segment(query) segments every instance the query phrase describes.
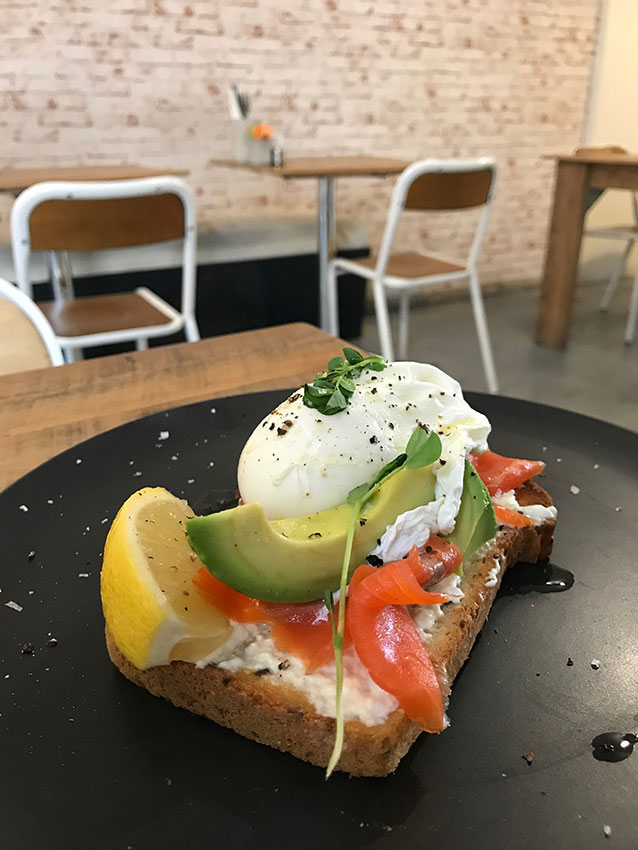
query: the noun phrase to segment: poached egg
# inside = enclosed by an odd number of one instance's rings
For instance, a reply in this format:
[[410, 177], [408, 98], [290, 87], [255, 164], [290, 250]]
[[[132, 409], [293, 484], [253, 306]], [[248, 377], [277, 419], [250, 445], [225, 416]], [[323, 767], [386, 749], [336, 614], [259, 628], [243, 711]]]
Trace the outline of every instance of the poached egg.
[[303, 387], [296, 391], [263, 419], [245, 444], [238, 464], [238, 487], [244, 502], [256, 501], [261, 503], [269, 520], [305, 516], [343, 504], [354, 487], [373, 480], [385, 465], [404, 450], [415, 428], [424, 426], [439, 433], [442, 445], [441, 459], [435, 463], [435, 507], [430, 509], [432, 530], [444, 534], [452, 532], [460, 505], [465, 459], [469, 453], [485, 451], [491, 427], [487, 417], [471, 408], [464, 398], [459, 383], [435, 366], [413, 362], [390, 363], [382, 372], [364, 370], [355, 382], [356, 388], [346, 409], [329, 417], [303, 404]]

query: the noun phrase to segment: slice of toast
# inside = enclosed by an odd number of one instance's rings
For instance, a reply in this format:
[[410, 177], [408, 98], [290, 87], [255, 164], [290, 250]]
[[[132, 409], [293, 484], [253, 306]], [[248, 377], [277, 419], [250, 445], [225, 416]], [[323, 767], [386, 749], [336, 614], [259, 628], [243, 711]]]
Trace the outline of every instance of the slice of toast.
[[[122, 673], [134, 683], [180, 707], [205, 716], [253, 740], [290, 753], [315, 765], [326, 767], [334, 744], [335, 719], [319, 715], [303, 693], [273, 676], [263, 676], [247, 671], [230, 672], [212, 665], [203, 668], [181, 661], [140, 671], [121, 654], [107, 628], [106, 637], [110, 658]], [[452, 682], [466, 659], [487, 617], [506, 569], [518, 561], [537, 562], [551, 554], [555, 519], [539, 525], [516, 528], [501, 526], [498, 533], [465, 568], [460, 587], [464, 594], [460, 602], [446, 606], [445, 615], [437, 620], [427, 648], [436, 671], [446, 704]], [[367, 726], [358, 720], [346, 721], [344, 748], [337, 768], [355, 776], [385, 776], [393, 771], [422, 731], [398, 707], [379, 725]], [[520, 505], [552, 505], [550, 497], [539, 485], [529, 481], [515, 492]], [[493, 581], [495, 558], [501, 567]]]

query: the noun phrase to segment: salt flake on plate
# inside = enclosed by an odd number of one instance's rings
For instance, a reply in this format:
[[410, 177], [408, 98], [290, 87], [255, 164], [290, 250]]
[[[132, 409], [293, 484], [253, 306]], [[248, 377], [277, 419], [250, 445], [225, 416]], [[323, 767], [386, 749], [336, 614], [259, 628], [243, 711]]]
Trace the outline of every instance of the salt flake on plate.
[[169, 431], [167, 430], [161, 430], [158, 436], [158, 440], [163, 441], [168, 439], [170, 435]]
[[23, 606], [22, 606], [17, 603], [13, 601], [8, 601], [10, 602], [5, 603], [5, 607], [7, 607], [18, 612], [22, 612], [23, 608]]
[[19, 504], [19, 510], [23, 511], [24, 512], [28, 512], [29, 508], [25, 504], [21, 504], [20, 506]]
[[580, 488], [576, 485], [575, 484], [571, 484], [569, 490], [570, 488], [570, 492], [574, 495], [578, 495], [580, 492]]

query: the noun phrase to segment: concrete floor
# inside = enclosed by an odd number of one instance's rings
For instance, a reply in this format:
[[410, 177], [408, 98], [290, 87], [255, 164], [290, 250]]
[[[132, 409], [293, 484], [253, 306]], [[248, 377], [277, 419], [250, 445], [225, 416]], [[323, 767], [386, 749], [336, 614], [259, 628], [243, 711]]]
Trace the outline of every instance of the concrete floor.
[[[537, 291], [504, 292], [486, 296], [485, 304], [493, 344], [501, 394], [540, 402], [576, 411], [638, 431], [638, 340], [630, 347], [623, 340], [631, 283], [626, 280], [616, 293], [609, 311], [603, 314], [597, 309], [605, 284], [582, 285], [578, 289], [569, 344], [565, 351], [554, 351], [535, 345], [534, 337], [538, 297]], [[468, 297], [464, 300], [441, 301], [415, 305], [411, 313], [411, 335], [409, 359], [433, 363], [455, 377], [466, 390], [487, 391]], [[364, 317], [362, 335], [353, 342], [370, 351], [377, 351], [379, 346], [374, 315]]]

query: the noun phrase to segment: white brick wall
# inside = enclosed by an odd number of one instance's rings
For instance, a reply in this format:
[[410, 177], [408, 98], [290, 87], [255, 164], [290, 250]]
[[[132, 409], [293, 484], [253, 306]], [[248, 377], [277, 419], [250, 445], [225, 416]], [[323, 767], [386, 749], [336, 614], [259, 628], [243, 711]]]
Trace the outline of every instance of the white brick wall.
[[[288, 154], [364, 152], [408, 157], [495, 154], [500, 166], [497, 200], [481, 263], [485, 280], [504, 282], [536, 278], [540, 274], [552, 185], [552, 165], [541, 155], [571, 148], [579, 139], [595, 29], [597, 0], [322, 0], [108, 0], [0, 0], [3, 48], [0, 57], [0, 158], [6, 164], [22, 165], [136, 162], [153, 166], [187, 166], [197, 192], [200, 218], [213, 226], [216, 219], [259, 213], [271, 216], [315, 209], [316, 185], [311, 181], [289, 182], [211, 167], [207, 160], [230, 153], [225, 91], [236, 80], [252, 94], [258, 116], [275, 126], [284, 139]], [[374, 241], [380, 236], [392, 183], [389, 179], [343, 179], [338, 186], [338, 212], [364, 220]], [[469, 230], [453, 215], [437, 219], [413, 215], [400, 232], [400, 247], [411, 247], [424, 237], [438, 250], [462, 251]], [[0, 209], [6, 224], [7, 202]]]

